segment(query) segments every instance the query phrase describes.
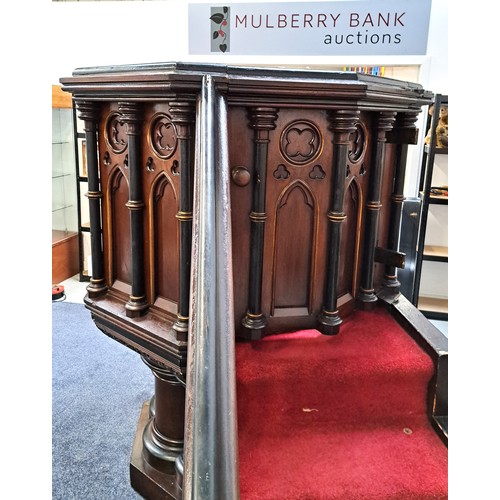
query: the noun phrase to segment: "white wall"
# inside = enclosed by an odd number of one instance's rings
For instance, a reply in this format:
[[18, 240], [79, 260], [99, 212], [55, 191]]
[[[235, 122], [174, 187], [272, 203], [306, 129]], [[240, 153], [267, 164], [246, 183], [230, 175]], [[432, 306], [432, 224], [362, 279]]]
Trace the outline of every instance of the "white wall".
[[[225, 55], [189, 56], [187, 31], [188, 21], [188, 2], [183, 0], [166, 0], [149, 2], [99, 2], [95, 1], [81, 2], [54, 2], [50, 5], [52, 28], [47, 34], [50, 46], [58, 47], [50, 61], [50, 73], [51, 83], [57, 84], [60, 77], [69, 76], [76, 67], [166, 61], [183, 61], [216, 62], [232, 64], [288, 64], [334, 66], [361, 65], [415, 65], [420, 68], [418, 80], [425, 88], [436, 93], [447, 93], [448, 73], [448, 49], [447, 45], [448, 11], [446, 0], [432, 0], [427, 56], [346, 57], [342, 56], [237, 56]], [[405, 190], [407, 196], [417, 196], [422, 147], [414, 147], [410, 149]], [[424, 128], [424, 118], [422, 114], [416, 126]], [[228, 3], [239, 3], [237, 0]]]
[[[423, 56], [348, 57], [340, 56], [235, 56], [227, 55], [189, 56], [187, 42], [188, 19], [187, 14], [188, 2], [183, 0], [166, 0], [149, 2], [51, 2], [50, 11], [52, 29], [47, 34], [50, 39], [50, 45], [57, 47], [57, 56], [51, 59], [51, 73], [52, 83], [56, 83], [61, 76], [69, 76], [75, 67], [114, 64], [152, 62], [176, 60], [221, 62], [232, 64], [274, 64], [371, 65], [407, 65], [412, 64], [425, 65], [424, 83], [432, 90], [442, 93], [446, 92], [447, 74], [447, 31], [448, 17], [447, 0], [433, 0], [432, 4], [427, 57]], [[214, 3], [210, 0], [194, 0], [199, 2]], [[233, 0], [228, 3], [240, 3], [242, 0]], [[248, 4], [257, 0], [243, 0]]]

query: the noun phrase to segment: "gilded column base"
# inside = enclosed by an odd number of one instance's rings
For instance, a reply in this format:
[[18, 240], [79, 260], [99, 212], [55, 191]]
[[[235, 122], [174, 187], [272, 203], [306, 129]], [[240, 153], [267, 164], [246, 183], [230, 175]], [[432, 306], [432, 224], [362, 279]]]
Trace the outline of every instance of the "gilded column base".
[[383, 281], [382, 280], [382, 285], [384, 289], [384, 293], [385, 295], [398, 296], [400, 293], [400, 289], [401, 283], [398, 281], [397, 276], [391, 276], [385, 275]]
[[126, 312], [126, 316], [130, 318], [141, 317], [147, 310], [149, 305], [145, 297], [132, 298], [132, 296], [125, 305]]
[[172, 327], [173, 329], [176, 333], [176, 339], [179, 341], [187, 341], [189, 323], [188, 322], [188, 318], [182, 317], [178, 315], [178, 316], [174, 323]]
[[264, 333], [264, 330], [267, 325], [267, 321], [263, 314], [257, 315], [252, 314], [247, 312], [241, 323], [247, 329], [241, 333], [243, 337], [249, 340], [258, 340], [262, 338]]
[[378, 298], [376, 294], [374, 289], [365, 290], [367, 289], [360, 288], [360, 290], [357, 296], [358, 301], [360, 302], [363, 310], [373, 310], [376, 305]]
[[107, 292], [107, 287], [105, 284], [104, 279], [95, 279], [91, 278], [89, 284], [86, 288], [87, 293], [89, 298], [95, 298], [99, 297], [103, 295]]
[[338, 310], [333, 312], [323, 310], [318, 316], [318, 323], [317, 328], [322, 334], [327, 335], [335, 335], [339, 333], [341, 322], [342, 324], [342, 319], [340, 318]]

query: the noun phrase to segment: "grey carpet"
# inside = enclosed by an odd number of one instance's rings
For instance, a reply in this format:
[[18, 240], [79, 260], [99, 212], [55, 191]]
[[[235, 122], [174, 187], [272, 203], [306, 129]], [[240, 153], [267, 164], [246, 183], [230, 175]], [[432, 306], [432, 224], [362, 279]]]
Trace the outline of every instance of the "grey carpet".
[[88, 310], [81, 304], [66, 302], [53, 302], [52, 307], [52, 364], [52, 491], [54, 500], [90, 499], [95, 500], [125, 500], [142, 498], [130, 487], [129, 474], [130, 455], [142, 405], [153, 395], [154, 383], [152, 374], [136, 353], [108, 337], [95, 327]]

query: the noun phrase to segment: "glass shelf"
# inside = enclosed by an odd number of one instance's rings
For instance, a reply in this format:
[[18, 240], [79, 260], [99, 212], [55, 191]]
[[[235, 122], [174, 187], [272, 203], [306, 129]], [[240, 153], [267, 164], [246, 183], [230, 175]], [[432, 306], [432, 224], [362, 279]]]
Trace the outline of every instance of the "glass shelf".
[[68, 209], [74, 206], [72, 205], [61, 205], [52, 208], [52, 212], [54, 212]]
[[57, 171], [53, 171], [52, 174], [52, 179], [56, 179], [64, 177], [68, 177], [73, 176], [73, 175], [74, 174], [65, 172]]

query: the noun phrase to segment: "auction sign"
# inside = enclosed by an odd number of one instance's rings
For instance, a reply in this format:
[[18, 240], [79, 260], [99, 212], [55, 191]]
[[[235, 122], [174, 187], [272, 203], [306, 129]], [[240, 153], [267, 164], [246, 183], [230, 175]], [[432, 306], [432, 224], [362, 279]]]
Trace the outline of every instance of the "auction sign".
[[349, 0], [330, 2], [277, 2], [217, 4], [205, 3], [189, 3], [189, 53], [194, 55], [201, 54], [264, 55], [426, 55], [427, 45], [431, 0]]

